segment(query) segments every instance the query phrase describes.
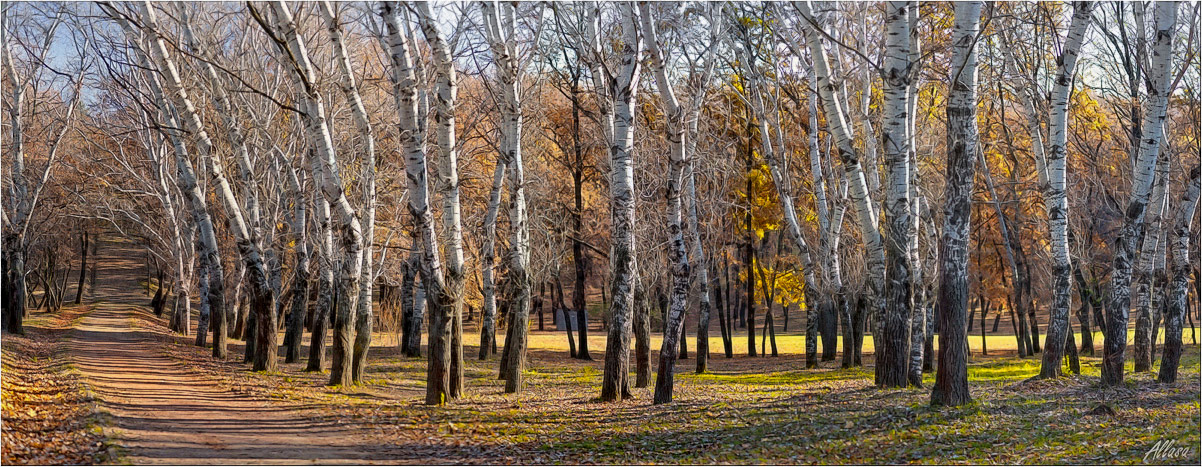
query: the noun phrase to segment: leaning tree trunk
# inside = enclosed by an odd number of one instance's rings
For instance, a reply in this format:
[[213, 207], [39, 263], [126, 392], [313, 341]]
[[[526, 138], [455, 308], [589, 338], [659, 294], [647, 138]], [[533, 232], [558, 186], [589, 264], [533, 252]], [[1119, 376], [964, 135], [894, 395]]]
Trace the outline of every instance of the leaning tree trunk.
[[292, 228], [295, 258], [294, 275], [292, 289], [291, 306], [287, 322], [284, 342], [285, 352], [285, 363], [294, 363], [299, 360], [300, 348], [304, 328], [304, 319], [308, 306], [310, 274], [310, 248], [306, 233], [306, 201], [301, 192], [296, 172], [289, 167], [288, 172], [293, 200]]
[[690, 268], [684, 235], [682, 195], [686, 162], [686, 131], [684, 110], [679, 103], [666, 73], [663, 53], [659, 46], [649, 4], [640, 3], [641, 25], [660, 97], [666, 110], [666, 137], [669, 144], [669, 168], [666, 192], [666, 208], [669, 259], [670, 267], [670, 304], [667, 318], [664, 324], [664, 334], [659, 356], [653, 403], [660, 404], [671, 402], [673, 397], [674, 367], [680, 347], [685, 314], [687, 310], [690, 275]]
[[464, 297], [465, 278], [458, 167], [455, 110], [457, 95], [457, 77], [450, 47], [435, 26], [435, 17], [431, 11], [428, 3], [417, 3], [416, 8], [422, 31], [430, 47], [435, 64], [437, 141], [439, 150], [438, 179], [442, 202], [443, 228], [446, 232], [445, 247], [447, 256], [446, 279], [449, 294], [453, 301], [452, 348], [450, 391], [452, 399], [461, 397], [463, 388], [462, 312]]
[[79, 275], [77, 285], [77, 293], [74, 302], [77, 305], [81, 304], [82, 299], [84, 292], [86, 271], [87, 271], [89, 233], [85, 230], [81, 238], [81, 262]]
[[1130, 298], [1130, 284], [1137, 237], [1142, 228], [1154, 176], [1154, 170], [1160, 149], [1170, 90], [1173, 38], [1177, 12], [1177, 2], [1158, 2], [1155, 7], [1154, 18], [1156, 34], [1150, 62], [1148, 95], [1142, 125], [1144, 138], [1140, 141], [1138, 158], [1135, 164], [1134, 180], [1122, 227], [1115, 242], [1115, 252], [1111, 276], [1110, 299], [1107, 311], [1102, 370], [1102, 385], [1117, 386], [1123, 382], [1124, 366]]
[[972, 199], [978, 141], [976, 93], [977, 77], [976, 43], [982, 2], [965, 2], [955, 4], [955, 20], [953, 34], [953, 65], [952, 74], [953, 80], [947, 103], [947, 185], [945, 189], [944, 227], [939, 257], [942, 263], [940, 274], [938, 327], [939, 343], [936, 379], [931, 398], [932, 406], [959, 406], [971, 401], [968, 384], [967, 366], [968, 352], [966, 320], [969, 290], [968, 281], [968, 251], [971, 229]]
[[[233, 145], [239, 149], [239, 164], [243, 174], [244, 188], [249, 194], [240, 205], [224, 171], [225, 164], [205, 128], [201, 118], [182, 83], [178, 70], [161, 37], [156, 36], [155, 40], [150, 41], [152, 56], [158, 64], [170, 95], [186, 129], [195, 137], [200, 156], [208, 161], [210, 176], [215, 183], [215, 190], [225, 209], [229, 227], [234, 235], [236, 246], [250, 279], [250, 307], [257, 320], [253, 369], [257, 371], [275, 371], [277, 365], [276, 338], [275, 293], [270, 283], [256, 225], [258, 218], [257, 196], [253, 194], [253, 180], [249, 172], [249, 158], [245, 144], [233, 123], [227, 119], [226, 124]], [[143, 13], [148, 34], [158, 34], [154, 10], [144, 2]], [[218, 87], [214, 101], [219, 113], [228, 115], [230, 107], [228, 99], [223, 99], [223, 88]], [[216, 72], [209, 68], [210, 81], [215, 81]], [[190, 28], [184, 28], [185, 37], [191, 39]], [[222, 319], [213, 314], [216, 323]]]
[[283, 35], [283, 43], [277, 43], [282, 56], [291, 62], [287, 68], [297, 86], [302, 92], [298, 93], [305, 130], [313, 146], [310, 156], [310, 174], [336, 216], [343, 251], [333, 323], [334, 329], [333, 356], [329, 384], [347, 386], [353, 384], [353, 351], [357, 306], [363, 262], [363, 242], [362, 227], [358, 215], [350, 205], [338, 167], [338, 157], [333, 142], [323, 97], [316, 83], [316, 75], [310, 60], [307, 48], [298, 30], [289, 8], [283, 0], [270, 3], [274, 13], [273, 24], [269, 24], [254, 8], [250, 9], [252, 15], [264, 30]]
[[440, 405], [452, 400], [451, 378], [453, 303], [447, 287], [440, 259], [438, 240], [432, 211], [429, 202], [429, 185], [426, 155], [418, 112], [417, 85], [411, 44], [395, 5], [381, 1], [379, 14], [384, 17], [386, 29], [385, 40], [389, 48], [391, 70], [393, 74], [394, 95], [399, 116], [398, 128], [402, 137], [402, 150], [405, 155], [409, 195], [409, 211], [415, 222], [415, 230], [420, 241], [421, 258], [418, 264], [429, 310], [429, 346], [425, 403], [431, 405]]
[[[813, 57], [814, 71], [816, 75], [820, 100], [847, 179], [850, 198], [854, 203], [865, 245], [866, 254], [868, 295], [868, 307], [877, 324], [873, 327], [879, 329], [885, 285], [886, 257], [878, 224], [877, 212], [860, 163], [860, 152], [853, 146], [854, 136], [846, 119], [845, 104], [838, 95], [838, 86], [833, 79], [829, 57], [822, 42], [822, 33], [811, 27], [807, 32], [807, 43]], [[804, 16], [814, 19], [808, 2], [799, 2], [798, 6]], [[880, 371], [884, 366], [877, 364], [876, 384], [881, 384]]]
[[356, 295], [354, 341], [349, 352], [351, 359], [350, 366], [352, 383], [361, 383], [364, 374], [372, 336], [373, 316], [372, 298], [373, 292], [373, 252], [376, 194], [375, 182], [376, 174], [374, 132], [360, 94], [344, 42], [340, 26], [333, 7], [328, 1], [321, 1], [318, 9], [324, 19], [340, 75], [339, 85], [351, 109], [354, 124], [362, 140], [364, 150], [361, 173], [364, 191], [361, 246], [363, 251], [361, 268], [366, 277], [360, 280], [357, 289], [347, 291]]
[[581, 105], [579, 93], [580, 74], [576, 72], [573, 76], [571, 94], [573, 129], [573, 145], [574, 157], [572, 169], [574, 208], [571, 215], [573, 232], [572, 245], [572, 254], [575, 277], [572, 298], [573, 307], [577, 315], [577, 343], [576, 358], [588, 361], [593, 360], [589, 350], [588, 333], [588, 313], [586, 299], [586, 259], [583, 247], [584, 229], [583, 225], [584, 207], [583, 191], [584, 187], [584, 151], [581, 132]]
[[[173, 130], [167, 132], [175, 149], [176, 181], [179, 190], [184, 194], [197, 230], [197, 254], [206, 258], [202, 262], [208, 265], [207, 300], [209, 312], [213, 322], [204, 329], [212, 327], [215, 331], [213, 338], [213, 356], [220, 359], [227, 358], [224, 274], [220, 259], [213, 221], [208, 209], [205, 195], [198, 185], [193, 167], [188, 156], [179, 125], [168, 110], [166, 94], [159, 80], [160, 74], [148, 73], [147, 79], [152, 95], [164, 124]], [[142, 36], [124, 16], [109, 5], [103, 3], [102, 7], [109, 16], [115, 19], [122, 28], [131, 44], [138, 45]], [[133, 48], [140, 63], [145, 70], [156, 69], [150, 53], [138, 46]], [[160, 38], [152, 48], [162, 53], [165, 49]], [[186, 335], [187, 323], [182, 323]], [[198, 345], [203, 344], [203, 340], [198, 340]]]
[[1167, 179], [1169, 175], [1170, 157], [1164, 156], [1158, 158], [1150, 202], [1145, 218], [1145, 226], [1134, 277], [1136, 284], [1136, 304], [1137, 312], [1134, 348], [1134, 369], [1137, 373], [1150, 371], [1154, 355], [1155, 337], [1153, 333], [1153, 313], [1159, 312], [1153, 305], [1158, 305], [1160, 301], [1157, 296], [1153, 265], [1158, 262], [1156, 256], [1163, 251], [1159, 245], [1168, 240], [1162, 229], [1162, 219], [1167, 209]]
[[1161, 383], [1172, 383], [1176, 381], [1182, 346], [1183, 317], [1187, 312], [1187, 289], [1191, 270], [1190, 257], [1190, 248], [1191, 226], [1199, 200], [1200, 185], [1199, 166], [1195, 166], [1190, 172], [1190, 181], [1182, 198], [1177, 217], [1172, 228], [1171, 239], [1173, 250], [1172, 279], [1167, 288], [1164, 299], [1165, 305], [1165, 341], [1158, 379]]
[[1064, 344], [1070, 331], [1069, 316], [1072, 296], [1071, 265], [1068, 234], [1067, 169], [1067, 120], [1069, 100], [1075, 67], [1082, 42], [1090, 22], [1093, 2], [1075, 2], [1072, 20], [1067, 38], [1058, 61], [1058, 68], [1051, 93], [1048, 129], [1050, 149], [1047, 159], [1047, 174], [1048, 182], [1045, 192], [1045, 203], [1047, 207], [1052, 260], [1053, 296], [1050, 309], [1050, 314], [1039, 378], [1058, 377], [1061, 373], [1061, 359], [1064, 353]]
[[335, 272], [332, 267], [334, 263], [333, 256], [333, 234], [330, 222], [330, 214], [329, 203], [323, 198], [319, 197], [314, 200], [318, 238], [316, 242], [321, 259], [318, 263], [318, 294], [312, 321], [310, 325], [311, 337], [308, 361], [305, 371], [322, 371], [325, 361], [326, 334], [336, 301]]
[[709, 264], [704, 252], [701, 238], [700, 225], [698, 217], [698, 203], [694, 168], [690, 167], [688, 172], [687, 187], [689, 198], [689, 221], [692, 245], [692, 266], [697, 272], [699, 291], [699, 314], [696, 341], [696, 355], [695, 370], [698, 375], [707, 372], [709, 352], [709, 330], [711, 315], [711, 288], [709, 274]]
[[479, 360], [486, 360], [496, 347], [496, 315], [497, 305], [496, 294], [497, 288], [495, 276], [496, 238], [496, 222], [499, 210], [501, 194], [504, 182], [506, 170], [506, 163], [498, 158], [495, 166], [492, 185], [484, 221], [484, 235], [480, 263], [482, 282], [483, 305], [479, 355]]
[[622, 4], [622, 64], [617, 75], [608, 82], [608, 95], [613, 97], [612, 127], [606, 133], [610, 142], [610, 193], [612, 224], [611, 269], [611, 294], [610, 317], [600, 400], [607, 402], [629, 397], [628, 380], [631, 331], [634, 307], [641, 305], [635, 303], [636, 259], [636, 246], [634, 236], [635, 209], [633, 163], [633, 113], [640, 74], [642, 39], [637, 27], [636, 13], [633, 4]]
[[486, 35], [497, 64], [497, 76], [501, 90], [501, 157], [508, 165], [510, 240], [508, 279], [512, 288], [511, 318], [514, 331], [512, 340], [506, 340], [507, 361], [505, 393], [516, 393], [522, 389], [529, 329], [528, 323], [531, 298], [531, 282], [528, 269], [530, 250], [526, 208], [524, 167], [521, 144], [523, 125], [520, 80], [521, 65], [517, 55], [515, 5], [507, 3], [497, 12], [497, 5], [485, 1], [483, 8]]

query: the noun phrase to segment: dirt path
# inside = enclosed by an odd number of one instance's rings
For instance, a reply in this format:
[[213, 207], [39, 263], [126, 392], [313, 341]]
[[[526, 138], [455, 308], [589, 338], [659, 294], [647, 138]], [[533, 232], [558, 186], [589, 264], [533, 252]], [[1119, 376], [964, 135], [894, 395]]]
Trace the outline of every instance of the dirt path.
[[106, 243], [101, 250], [101, 277], [106, 278], [98, 285], [96, 309], [80, 322], [68, 347], [71, 357], [102, 406], [112, 416], [108, 430], [125, 452], [121, 460], [136, 463], [177, 464], [306, 463], [355, 463], [396, 462], [382, 446], [370, 443], [359, 429], [343, 427], [337, 420], [320, 417], [309, 407], [257, 400], [221, 388], [214, 382], [192, 372], [163, 353], [158, 335], [133, 329], [135, 315], [148, 301], [136, 281], [144, 274], [137, 262], [141, 253], [121, 243]]

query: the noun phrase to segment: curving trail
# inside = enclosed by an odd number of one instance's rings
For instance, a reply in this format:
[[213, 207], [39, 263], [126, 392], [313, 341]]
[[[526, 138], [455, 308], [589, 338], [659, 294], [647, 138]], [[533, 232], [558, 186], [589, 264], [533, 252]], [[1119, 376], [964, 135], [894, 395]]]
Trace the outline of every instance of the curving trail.
[[138, 250], [122, 242], [107, 242], [101, 247], [100, 274], [104, 279], [97, 284], [95, 308], [77, 325], [68, 352], [104, 411], [110, 414], [108, 433], [122, 449], [122, 460], [138, 464], [351, 463], [418, 462], [422, 460], [392, 458], [383, 446], [371, 442], [364, 429], [345, 427], [330, 418], [317, 415], [311, 407], [259, 400], [223, 389], [214, 382], [191, 371], [161, 352], [161, 336], [132, 328], [136, 313], [145, 313], [147, 300], [137, 282], [144, 272], [136, 260], [142, 256]]

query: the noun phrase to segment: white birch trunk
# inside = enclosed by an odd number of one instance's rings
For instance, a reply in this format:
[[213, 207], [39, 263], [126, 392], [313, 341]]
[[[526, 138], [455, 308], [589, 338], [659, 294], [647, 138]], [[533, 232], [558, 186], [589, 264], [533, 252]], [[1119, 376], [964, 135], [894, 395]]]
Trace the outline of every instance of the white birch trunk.
[[1048, 183], [1045, 191], [1053, 265], [1053, 294], [1041, 368], [1040, 377], [1055, 377], [1061, 374], [1061, 357], [1064, 352], [1064, 344], [1070, 331], [1069, 314], [1071, 306], [1071, 263], [1068, 239], [1068, 206], [1066, 194], [1067, 180], [1067, 125], [1068, 107], [1076, 63], [1082, 42], [1089, 25], [1093, 3], [1077, 1], [1074, 5], [1074, 11], [1068, 35], [1058, 61], [1059, 65], [1051, 95], [1048, 129], [1050, 149], [1048, 153], [1047, 168]]
[[932, 406], [958, 406], [970, 402], [967, 368], [968, 359], [967, 328], [969, 247], [972, 216], [972, 197], [979, 140], [977, 124], [977, 70], [976, 43], [980, 20], [981, 2], [956, 3], [953, 35], [952, 80], [947, 106], [947, 185], [945, 189], [944, 223], [939, 256], [941, 260], [938, 299], [940, 311], [937, 327], [939, 339], [936, 379], [931, 396]]
[[335, 9], [328, 1], [322, 0], [318, 9], [326, 23], [326, 27], [334, 52], [334, 58], [340, 75], [339, 86], [350, 106], [354, 124], [362, 140], [364, 150], [361, 173], [364, 189], [362, 208], [363, 217], [362, 244], [362, 270], [365, 275], [359, 282], [355, 324], [355, 338], [352, 351], [351, 378], [353, 383], [360, 383], [367, 364], [367, 356], [371, 343], [373, 317], [372, 300], [374, 281], [373, 258], [376, 193], [376, 154], [373, 128], [359, 92]]
[[598, 96], [598, 100], [604, 103], [607, 96], [612, 97], [612, 115], [604, 111], [609, 107], [603, 104], [602, 111], [603, 129], [610, 142], [610, 193], [612, 222], [610, 327], [607, 338], [601, 397], [601, 401], [612, 401], [629, 397], [628, 369], [633, 316], [637, 276], [636, 261], [636, 246], [634, 237], [635, 207], [634, 178], [632, 157], [635, 101], [639, 85], [641, 65], [642, 37], [639, 33], [637, 13], [633, 4], [628, 2], [619, 6], [622, 27], [621, 65], [616, 75], [606, 80], [604, 95]]
[[664, 327], [664, 335], [659, 356], [653, 403], [662, 404], [672, 401], [674, 380], [674, 366], [677, 358], [688, 300], [690, 268], [684, 236], [682, 195], [686, 163], [686, 134], [685, 109], [680, 105], [665, 69], [665, 60], [657, 39], [649, 4], [644, 2], [639, 4], [641, 28], [661, 102], [665, 108], [666, 126], [666, 137], [669, 148], [669, 167], [666, 190], [666, 217], [670, 274], [669, 308]]
[[520, 74], [522, 65], [517, 55], [515, 30], [516, 26], [516, 5], [509, 3], [498, 5], [494, 2], [482, 2], [481, 6], [484, 17], [486, 35], [496, 63], [501, 98], [499, 103], [501, 118], [501, 156], [506, 162], [508, 172], [510, 203], [510, 241], [508, 278], [512, 287], [511, 315], [515, 332], [513, 342], [506, 341], [507, 352], [510, 357], [507, 361], [505, 393], [518, 393], [522, 388], [526, 360], [531, 289], [528, 267], [530, 248], [526, 209], [524, 164], [522, 160], [521, 138], [524, 120], [521, 108]]
[[[1154, 12], [1155, 34], [1148, 73], [1149, 89], [1143, 113], [1142, 132], [1130, 199], [1125, 210], [1124, 222], [1116, 240], [1111, 279], [1110, 298], [1107, 309], [1101, 384], [1108, 386], [1122, 385], [1130, 303], [1130, 286], [1137, 236], [1142, 228], [1159, 155], [1171, 86], [1173, 38], [1177, 14], [1177, 2], [1157, 2]], [[1045, 367], [1048, 362], [1045, 353]]]
[[1134, 347], [1135, 359], [1134, 371], [1139, 372], [1150, 371], [1154, 356], [1155, 337], [1152, 332], [1153, 322], [1153, 315], [1158, 309], [1159, 295], [1153, 290], [1159, 288], [1159, 275], [1154, 274], [1154, 267], [1159, 262], [1163, 270], [1163, 261], [1157, 257], [1164, 252], [1161, 247], [1168, 241], [1162, 228], [1162, 220], [1167, 208], [1167, 180], [1169, 176], [1169, 168], [1172, 157], [1158, 157], [1150, 201], [1145, 216], [1145, 225], [1134, 277], [1136, 284], [1136, 306], [1137, 312]]
[[888, 232], [885, 243], [887, 274], [884, 317], [879, 324], [881, 340], [876, 342], [878, 385], [886, 387], [905, 387], [910, 383], [909, 374], [913, 306], [911, 242], [912, 228], [910, 190], [910, 169], [911, 141], [909, 120], [911, 80], [912, 76], [909, 10], [918, 6], [905, 2], [889, 2], [886, 15], [885, 58], [882, 74], [884, 84], [882, 108], [883, 118], [881, 144], [888, 167], [887, 176], [886, 217], [888, 221]]
[[221, 265], [214, 227], [205, 196], [198, 185], [193, 167], [188, 157], [188, 152], [179, 128], [159, 79], [160, 74], [151, 73], [156, 67], [143, 41], [150, 42], [152, 50], [161, 50], [153, 44], [163, 45], [161, 40], [138, 30], [110, 5], [102, 4], [105, 12], [121, 26], [146, 72], [152, 96], [160, 112], [160, 117], [168, 128], [173, 128], [167, 134], [174, 147], [176, 171], [176, 182], [180, 192], [184, 194], [197, 230], [197, 253], [204, 258], [201, 263], [207, 270], [204, 275], [208, 280], [202, 293], [206, 295], [207, 304], [212, 322], [198, 330], [197, 345], [203, 345], [205, 339], [202, 335], [210, 328], [214, 331], [213, 344], [213, 356], [222, 359], [226, 358], [226, 314], [224, 304], [224, 273]]
[[[870, 310], [878, 324], [883, 311], [886, 264], [885, 253], [878, 225], [877, 213], [860, 164], [860, 153], [853, 147], [854, 135], [846, 120], [844, 109], [846, 103], [837, 97], [838, 88], [832, 78], [830, 60], [823, 45], [820, 32], [810, 27], [806, 32], [808, 46], [812, 55], [818, 90], [827, 123], [840, 155], [840, 159], [849, 187], [850, 200], [855, 206], [866, 249], [866, 262], [868, 269], [868, 278]], [[813, 15], [807, 2], [794, 3], [803, 15], [813, 20]], [[877, 365], [877, 384], [881, 384], [879, 372], [882, 365]], [[873, 342], [881, 343], [880, 335]], [[880, 329], [879, 323], [875, 328]]]
[[344, 250], [339, 278], [338, 302], [335, 309], [334, 326], [333, 359], [329, 384], [347, 386], [353, 384], [352, 366], [355, 319], [363, 262], [363, 236], [359, 216], [351, 206], [345, 192], [325, 108], [324, 98], [316, 86], [316, 75], [311, 64], [307, 48], [300, 35], [288, 6], [281, 0], [270, 3], [274, 14], [271, 25], [254, 9], [250, 10], [261, 26], [279, 40], [276, 44], [286, 58], [287, 67], [297, 87], [304, 126], [314, 150], [310, 154], [310, 173], [338, 221], [339, 237]]
[[1200, 183], [1199, 166], [1195, 165], [1190, 172], [1189, 182], [1183, 194], [1177, 216], [1172, 227], [1171, 240], [1173, 250], [1172, 279], [1165, 292], [1166, 309], [1165, 326], [1165, 344], [1158, 379], [1161, 383], [1172, 383], [1176, 381], [1178, 367], [1182, 351], [1182, 333], [1183, 321], [1187, 308], [1187, 291], [1191, 267], [1190, 256], [1191, 226], [1199, 201]]
[[479, 359], [484, 360], [491, 354], [495, 352], [496, 344], [495, 329], [497, 305], [496, 300], [495, 258], [496, 254], [496, 222], [499, 211], [501, 193], [503, 188], [506, 170], [506, 165], [504, 161], [497, 159], [483, 226], [483, 243], [480, 264], [482, 280], [483, 311]]
[[435, 79], [437, 84], [435, 113], [437, 141], [439, 151], [438, 178], [438, 190], [442, 198], [442, 217], [446, 255], [446, 279], [453, 302], [452, 351], [450, 392], [453, 399], [462, 396], [463, 379], [462, 314], [465, 278], [457, 148], [455, 110], [457, 95], [457, 78], [450, 46], [436, 27], [435, 16], [431, 11], [428, 3], [416, 3], [416, 9], [422, 32], [430, 46], [434, 61]]
[[437, 234], [429, 199], [429, 184], [423, 127], [420, 122], [417, 77], [415, 71], [411, 37], [407, 34], [408, 28], [399, 15], [396, 4], [381, 1], [378, 13], [384, 18], [396, 104], [398, 110], [402, 149], [405, 156], [409, 195], [409, 210], [414, 219], [417, 236], [420, 240], [421, 259], [419, 266], [429, 311], [429, 349], [425, 403], [432, 405], [443, 404], [452, 399], [450, 388], [451, 369], [452, 305], [440, 259]]

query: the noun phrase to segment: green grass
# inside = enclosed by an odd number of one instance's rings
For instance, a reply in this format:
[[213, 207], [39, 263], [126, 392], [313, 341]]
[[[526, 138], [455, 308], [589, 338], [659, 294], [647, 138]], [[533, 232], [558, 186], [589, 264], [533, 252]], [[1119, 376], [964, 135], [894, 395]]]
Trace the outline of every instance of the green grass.
[[[650, 388], [632, 388], [634, 399], [616, 403], [598, 403], [605, 335], [594, 331], [590, 344], [595, 362], [567, 359], [564, 332], [532, 332], [524, 391], [505, 395], [496, 376], [498, 357], [477, 361], [474, 347], [465, 349], [465, 397], [442, 407], [423, 406], [426, 358], [399, 358], [388, 336], [378, 335], [368, 370], [369, 383], [359, 387], [327, 388], [325, 375], [302, 372], [303, 364], [281, 365], [279, 376], [254, 375], [238, 364], [219, 364], [214, 371], [268, 397], [314, 406], [340, 420], [367, 425], [383, 444], [438, 446], [445, 462], [552, 463], [1142, 463], [1144, 453], [1160, 440], [1173, 440], [1184, 447], [1199, 445], [1199, 362], [1197, 346], [1187, 346], [1178, 382], [1170, 386], [1154, 382], [1155, 373], [1128, 373], [1128, 384], [1119, 388], [1098, 387], [1099, 357], [1081, 357], [1082, 374], [1049, 381], [1029, 379], [1039, 372], [1040, 358], [973, 354], [968, 370], [973, 402], [963, 407], [934, 409], [928, 405], [934, 374], [923, 375], [925, 388], [879, 389], [873, 385], [873, 368], [840, 369], [838, 359], [811, 370], [804, 369], [803, 336], [777, 336], [782, 356], [750, 358], [736, 346], [735, 359], [723, 358], [720, 339], [712, 340], [708, 374], [693, 374], [693, 359], [678, 362], [673, 403], [652, 406]], [[205, 352], [181, 344], [179, 356], [194, 363], [207, 359]], [[1115, 408], [1116, 416], [1086, 416], [1102, 403]], [[1013, 337], [997, 335], [999, 355]], [[1176, 463], [1191, 463], [1197, 459], [1169, 459]]]

